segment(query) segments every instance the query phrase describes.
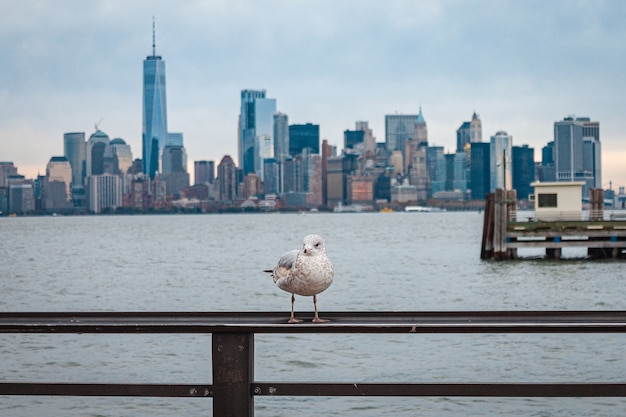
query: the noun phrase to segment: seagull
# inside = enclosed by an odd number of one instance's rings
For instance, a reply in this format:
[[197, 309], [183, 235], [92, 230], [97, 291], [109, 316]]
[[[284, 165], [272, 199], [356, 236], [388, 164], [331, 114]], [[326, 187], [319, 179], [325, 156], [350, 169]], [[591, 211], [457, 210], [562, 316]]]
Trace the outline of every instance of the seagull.
[[330, 321], [319, 318], [316, 295], [327, 289], [332, 283], [334, 274], [333, 267], [327, 256], [325, 244], [321, 236], [315, 234], [311, 234], [304, 237], [302, 249], [298, 250], [291, 250], [282, 256], [273, 270], [264, 270], [272, 275], [273, 279], [279, 288], [292, 294], [291, 301], [291, 316], [288, 323], [295, 323], [303, 321], [295, 318], [294, 312], [295, 294], [303, 296], [313, 296], [314, 309], [315, 313], [313, 322], [317, 323]]

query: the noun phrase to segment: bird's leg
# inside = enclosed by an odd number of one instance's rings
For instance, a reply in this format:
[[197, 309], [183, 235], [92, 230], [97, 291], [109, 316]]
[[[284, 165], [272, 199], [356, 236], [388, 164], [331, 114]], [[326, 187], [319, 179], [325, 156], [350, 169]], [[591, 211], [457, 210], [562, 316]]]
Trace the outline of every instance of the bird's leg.
[[303, 320], [296, 319], [295, 316], [294, 312], [295, 296], [296, 295], [292, 294], [291, 301], [291, 315], [289, 320], [288, 323], [295, 323], [300, 322]]
[[318, 314], [317, 304], [316, 295], [313, 296], [314, 310], [315, 314], [314, 315], [314, 319], [311, 321], [317, 323], [327, 322], [330, 320], [322, 319], [320, 318]]

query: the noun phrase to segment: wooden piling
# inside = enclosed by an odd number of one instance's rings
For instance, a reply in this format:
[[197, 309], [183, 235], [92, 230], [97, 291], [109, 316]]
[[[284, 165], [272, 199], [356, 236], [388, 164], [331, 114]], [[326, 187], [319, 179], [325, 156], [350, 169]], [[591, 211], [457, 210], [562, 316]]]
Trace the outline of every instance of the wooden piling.
[[516, 190], [507, 190], [506, 193], [506, 217], [502, 226], [504, 235], [504, 243], [506, 246], [506, 259], [517, 259], [517, 249], [508, 247], [507, 233], [508, 223], [517, 219], [516, 208], [517, 210], [517, 199]]
[[493, 243], [494, 221], [493, 217], [494, 213], [494, 193], [488, 193], [485, 197], [485, 202], [483, 222], [483, 232], [481, 248], [481, 259], [491, 259], [493, 256]]
[[603, 189], [592, 188], [589, 191], [590, 208], [589, 217], [589, 221], [602, 221], [604, 215], [603, 211], [604, 207], [604, 193]]
[[516, 190], [509, 190], [497, 189], [492, 193], [487, 194], [485, 198], [485, 206], [483, 224], [483, 237], [481, 247], [481, 259], [494, 259], [498, 260], [515, 259], [517, 256], [517, 249], [507, 247], [507, 226], [509, 219], [514, 219], [516, 216]]

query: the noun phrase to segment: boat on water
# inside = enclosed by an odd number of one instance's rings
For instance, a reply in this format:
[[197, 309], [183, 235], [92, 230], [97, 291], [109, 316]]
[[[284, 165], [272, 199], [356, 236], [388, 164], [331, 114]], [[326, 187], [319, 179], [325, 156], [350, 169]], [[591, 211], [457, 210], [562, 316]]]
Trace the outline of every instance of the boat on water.
[[425, 206], [406, 206], [405, 208], [405, 212], [444, 212], [447, 210], [444, 208], [433, 207]]

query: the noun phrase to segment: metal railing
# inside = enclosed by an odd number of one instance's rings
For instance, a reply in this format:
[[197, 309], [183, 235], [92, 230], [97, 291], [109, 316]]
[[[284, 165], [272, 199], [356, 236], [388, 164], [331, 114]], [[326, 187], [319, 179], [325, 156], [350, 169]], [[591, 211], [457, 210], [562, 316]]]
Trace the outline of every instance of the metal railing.
[[509, 214], [509, 221], [514, 222], [520, 222], [549, 221], [553, 222], [562, 221], [591, 221], [614, 220], [618, 220], [626, 218], [626, 216], [615, 215], [611, 212], [600, 210], [567, 211], [566, 211], [554, 211], [543, 213], [539, 219], [535, 211], [531, 211], [513, 212]]
[[61, 396], [209, 397], [213, 399], [213, 416], [254, 416], [254, 396], [352, 396], [539, 397], [626, 397], [626, 383], [422, 383], [410, 384], [382, 383], [288, 383], [277, 381], [255, 381], [254, 376], [254, 335], [264, 333], [387, 333], [619, 333], [626, 333], [626, 311], [518, 311], [513, 312], [332, 312], [323, 315], [331, 321], [327, 323], [311, 323], [312, 313], [300, 315], [310, 321], [296, 324], [286, 324], [286, 314], [273, 312], [171, 313], [162, 312], [30, 313], [0, 313], [0, 333], [28, 333], [141, 334], [212, 334], [212, 371], [213, 379], [211, 384], [140, 384], [32, 383], [0, 382], [0, 395]]

